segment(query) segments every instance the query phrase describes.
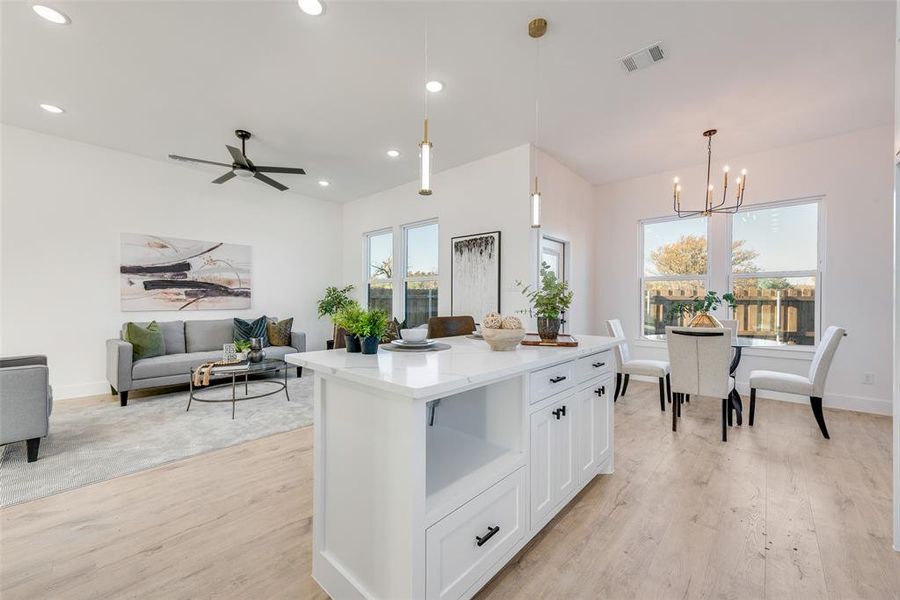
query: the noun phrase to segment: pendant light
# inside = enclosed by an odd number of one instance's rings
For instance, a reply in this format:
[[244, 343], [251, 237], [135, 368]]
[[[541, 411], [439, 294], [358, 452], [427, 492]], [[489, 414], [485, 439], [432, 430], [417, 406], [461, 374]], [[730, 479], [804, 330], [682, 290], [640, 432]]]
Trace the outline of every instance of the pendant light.
[[424, 114], [424, 131], [423, 140], [419, 143], [420, 155], [420, 184], [419, 195], [426, 196], [432, 195], [431, 182], [432, 160], [432, 145], [429, 139], [428, 130], [428, 96], [429, 92], [427, 87], [428, 83], [428, 35], [427, 16], [426, 18], [425, 34], [424, 73], [425, 77]]
[[539, 187], [539, 180], [537, 174], [537, 151], [539, 135], [539, 127], [540, 67], [540, 48], [539, 39], [547, 32], [547, 20], [542, 18], [535, 18], [528, 23], [528, 33], [530, 37], [536, 40], [535, 81], [535, 111], [534, 134], [533, 170], [535, 172], [534, 185], [530, 197], [530, 219], [532, 228], [540, 228], [541, 212], [541, 195]]

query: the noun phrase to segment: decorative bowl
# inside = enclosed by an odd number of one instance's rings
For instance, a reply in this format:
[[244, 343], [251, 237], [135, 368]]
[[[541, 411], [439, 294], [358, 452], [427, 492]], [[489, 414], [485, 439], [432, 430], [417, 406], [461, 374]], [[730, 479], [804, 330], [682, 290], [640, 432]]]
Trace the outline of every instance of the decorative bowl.
[[526, 333], [525, 329], [492, 329], [483, 327], [481, 331], [483, 338], [494, 351], [513, 351], [524, 338]]
[[400, 333], [402, 340], [406, 342], [419, 343], [423, 342], [427, 339], [428, 330], [424, 328], [417, 328], [413, 329], [401, 329]]

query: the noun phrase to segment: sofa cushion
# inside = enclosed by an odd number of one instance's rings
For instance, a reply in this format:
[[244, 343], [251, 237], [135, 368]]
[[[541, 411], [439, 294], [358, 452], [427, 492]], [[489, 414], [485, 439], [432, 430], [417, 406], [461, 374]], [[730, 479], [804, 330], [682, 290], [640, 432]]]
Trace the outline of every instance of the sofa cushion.
[[166, 348], [164, 338], [161, 330], [158, 324], [154, 320], [146, 326], [141, 326], [132, 322], [127, 323], [125, 327], [125, 341], [132, 345], [133, 356], [133, 360], [139, 360], [145, 358], [161, 356], [166, 355]]
[[233, 342], [233, 319], [219, 319], [217, 320], [206, 320], [186, 321], [184, 326], [186, 352], [191, 353], [217, 350], [221, 352], [224, 344]]
[[[165, 348], [166, 354], [182, 354], [186, 352], [185, 342], [184, 321], [179, 320], [177, 321], [156, 322], [162, 332], [165, 343]], [[127, 323], [122, 326], [122, 339], [125, 340], [125, 334]], [[136, 322], [136, 324], [145, 327], [150, 324], [147, 322]]]
[[266, 358], [278, 358], [283, 359], [284, 356], [289, 353], [296, 353], [298, 349], [288, 346], [269, 346], [264, 349]]
[[233, 332], [234, 340], [244, 340], [248, 341], [252, 338], [260, 338], [262, 342], [263, 347], [268, 346], [268, 341], [267, 330], [268, 320], [265, 315], [252, 321], [248, 321], [238, 318], [233, 318]]
[[267, 325], [267, 333], [268, 343], [274, 346], [289, 346], [291, 342], [291, 333], [293, 318], [289, 318], [281, 321], [269, 321]]
[[159, 356], [135, 361], [133, 365], [132, 376], [134, 380], [182, 375], [189, 376], [191, 367], [223, 359], [221, 349], [216, 351], [200, 352], [184, 354]]

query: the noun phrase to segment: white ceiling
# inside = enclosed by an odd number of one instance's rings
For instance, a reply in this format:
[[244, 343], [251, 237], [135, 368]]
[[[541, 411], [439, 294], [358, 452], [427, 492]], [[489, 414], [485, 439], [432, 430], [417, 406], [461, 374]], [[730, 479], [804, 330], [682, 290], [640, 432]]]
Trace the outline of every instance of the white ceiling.
[[[541, 43], [541, 147], [595, 184], [698, 163], [704, 159], [703, 129], [718, 127], [715, 150], [722, 155], [743, 154], [893, 122], [894, 2], [586, 2], [330, 2], [323, 17], [305, 16], [293, 0], [229, 2], [53, 1], [72, 18], [71, 26], [55, 26], [35, 16], [23, 0], [2, 4], [2, 121], [11, 124], [161, 160], [172, 153], [228, 163], [224, 144], [237, 142], [231, 131], [242, 127], [254, 133], [247, 154], [258, 164], [306, 167], [308, 176], [277, 175], [294, 192], [343, 202], [415, 179], [423, 106], [423, 45], [426, 11], [428, 16], [430, 77], [444, 81], [446, 90], [431, 97], [430, 114], [437, 171], [533, 140], [535, 43], [525, 34], [528, 19], [541, 14], [550, 21], [549, 31]], [[627, 75], [616, 58], [660, 40], [667, 54], [666, 61]], [[37, 108], [40, 102], [62, 105], [68, 112], [54, 117]], [[185, 166], [212, 180], [221, 170]], [[395, 146], [404, 153], [398, 160], [386, 159], [385, 151]], [[326, 190], [316, 185], [319, 178], [333, 182]], [[236, 181], [225, 185], [262, 185]]]

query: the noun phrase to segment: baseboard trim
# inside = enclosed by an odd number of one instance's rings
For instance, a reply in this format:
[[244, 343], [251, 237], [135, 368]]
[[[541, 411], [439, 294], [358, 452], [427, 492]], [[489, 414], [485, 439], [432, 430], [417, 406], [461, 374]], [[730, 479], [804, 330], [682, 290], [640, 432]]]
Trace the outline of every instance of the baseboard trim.
[[[887, 399], [831, 394], [826, 394], [823, 398], [823, 407], [889, 416], [893, 413], [892, 401]], [[809, 404], [809, 399], [805, 397], [762, 390], [758, 390], [757, 397], [800, 404]], [[735, 383], [739, 392], [743, 395], [750, 395], [749, 382], [739, 382]], [[657, 384], [658, 380], [652, 377], [632, 375], [630, 379], [650, 383]]]
[[91, 382], [78, 384], [58, 385], [53, 385], [53, 393], [54, 401], [78, 398], [103, 394], [111, 394], [110, 385], [107, 381]]

